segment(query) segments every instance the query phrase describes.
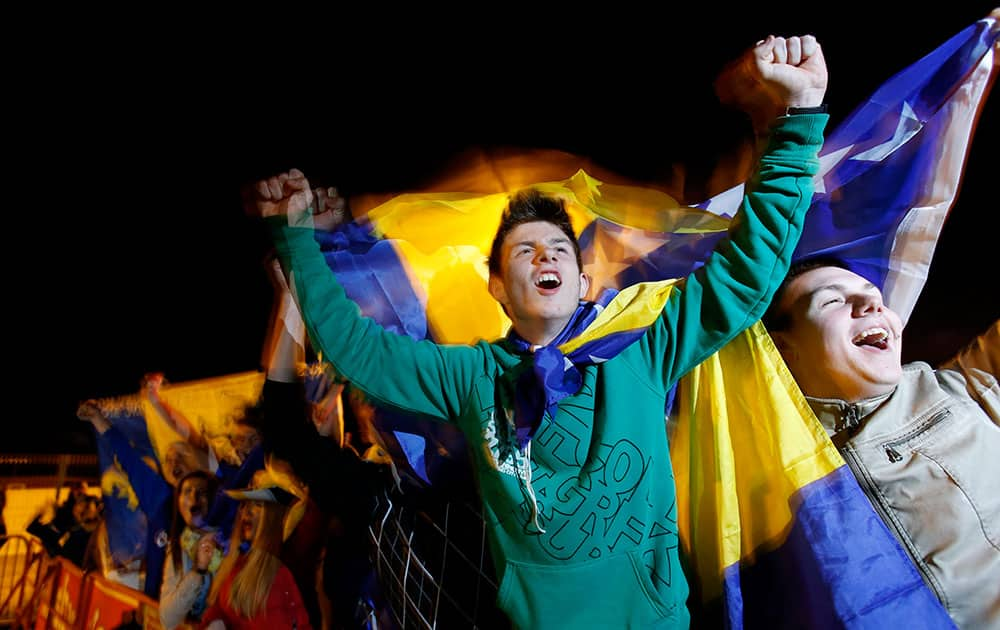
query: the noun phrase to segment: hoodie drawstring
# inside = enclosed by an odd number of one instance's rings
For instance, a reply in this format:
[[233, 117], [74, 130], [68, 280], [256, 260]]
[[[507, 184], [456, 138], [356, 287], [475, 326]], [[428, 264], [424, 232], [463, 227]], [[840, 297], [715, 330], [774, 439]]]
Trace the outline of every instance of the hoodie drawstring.
[[525, 525], [526, 533], [533, 534], [542, 534], [547, 532], [540, 522], [540, 517], [536, 495], [531, 484], [532, 470], [530, 453], [531, 449], [531, 441], [529, 440], [525, 448], [524, 454], [524, 466], [525, 472], [523, 480], [521, 475], [517, 475], [522, 494], [528, 502], [530, 506], [530, 521]]

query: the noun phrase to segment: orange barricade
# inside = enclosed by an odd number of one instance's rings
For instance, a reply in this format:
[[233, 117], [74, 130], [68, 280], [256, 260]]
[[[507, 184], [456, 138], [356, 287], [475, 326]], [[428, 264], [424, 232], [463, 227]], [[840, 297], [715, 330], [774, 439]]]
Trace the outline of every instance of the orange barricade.
[[114, 628], [133, 618], [140, 605], [138, 593], [132, 590], [96, 576], [90, 581], [89, 596], [87, 600], [86, 614], [83, 619], [85, 628]]
[[70, 630], [80, 627], [78, 617], [80, 611], [84, 608], [87, 591], [84, 587], [85, 575], [79, 568], [63, 558], [50, 559], [50, 568], [39, 590], [40, 594], [34, 626], [36, 630]]
[[[137, 621], [141, 627], [152, 630], [160, 630], [158, 604], [143, 593], [112, 581], [93, 573], [85, 574], [80, 569], [64, 558], [48, 559], [43, 576], [35, 587], [34, 596], [18, 611], [13, 624], [15, 628], [25, 628], [61, 630], [110, 630], [131, 619]], [[180, 627], [186, 629], [191, 627], [185, 624]]]

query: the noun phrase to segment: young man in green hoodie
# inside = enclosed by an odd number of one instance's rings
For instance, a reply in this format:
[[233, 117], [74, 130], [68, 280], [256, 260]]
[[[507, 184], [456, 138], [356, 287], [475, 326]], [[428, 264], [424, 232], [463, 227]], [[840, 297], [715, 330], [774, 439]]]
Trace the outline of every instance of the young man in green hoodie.
[[338, 372], [377, 402], [458, 425], [470, 445], [499, 582], [498, 604], [516, 626], [525, 628], [688, 627], [687, 584], [678, 553], [674, 484], [664, 424], [664, 408], [669, 389], [687, 372], [760, 318], [787, 269], [811, 199], [826, 116], [821, 110], [828, 77], [822, 53], [813, 36], [765, 39], [733, 66], [745, 89], [735, 100], [758, 107], [780, 105], [769, 142], [728, 236], [701, 269], [674, 286], [656, 285], [634, 297], [633, 303], [651, 298], [648, 320], [633, 336], [606, 335], [600, 349], [568, 347], [603, 309], [583, 300], [590, 283], [582, 269], [579, 247], [561, 200], [525, 190], [512, 197], [491, 250], [489, 289], [513, 321], [506, 339], [467, 346], [445, 346], [390, 333], [357, 312], [324, 260], [312, 234], [312, 197], [308, 181], [297, 169], [257, 183], [256, 210], [268, 220], [281, 261], [289, 275], [313, 343]]

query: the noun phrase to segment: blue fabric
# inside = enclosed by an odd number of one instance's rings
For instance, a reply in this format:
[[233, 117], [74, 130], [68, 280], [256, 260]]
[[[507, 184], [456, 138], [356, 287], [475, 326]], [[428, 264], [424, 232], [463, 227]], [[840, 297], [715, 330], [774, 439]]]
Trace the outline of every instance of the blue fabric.
[[315, 237], [331, 269], [337, 274], [338, 280], [348, 296], [357, 303], [364, 313], [379, 313], [378, 321], [383, 328], [418, 339], [428, 338], [428, 325], [422, 302], [415, 292], [403, 265], [391, 244], [376, 238], [368, 221], [361, 220], [342, 225], [332, 232], [316, 230]]
[[943, 131], [947, 118], [938, 116], [951, 97], [996, 39], [983, 22], [965, 29], [923, 58], [890, 79], [857, 108], [829, 135], [822, 154], [829, 155], [844, 150], [847, 154], [823, 177], [826, 191], [815, 195], [796, 258], [819, 254], [836, 255], [847, 260], [855, 272], [884, 288], [895, 234], [911, 209], [921, 205], [936, 174], [936, 164], [945, 146], [953, 139]]
[[[811, 628], [876, 627], [891, 619], [894, 626], [917, 628], [954, 628], [953, 622], [925, 584], [908, 557], [865, 498], [849, 468], [843, 465], [833, 473], [801, 489], [798, 495], [793, 528], [779, 549], [758, 555], [752, 563], [728, 567], [725, 572], [725, 625], [731, 628]], [[845, 535], [850, 537], [850, 545], [841, 544]]]
[[101, 437], [107, 441], [112, 452], [126, 473], [139, 501], [139, 505], [147, 518], [144, 593], [158, 601], [163, 575], [163, 570], [166, 554], [167, 533], [172, 512], [173, 490], [160, 474], [145, 463], [119, 428], [114, 424]]
[[[558, 346], [580, 335], [597, 317], [618, 292], [610, 289], [603, 292], [596, 302], [581, 302], [567, 325], [551, 343], [535, 350], [533, 354], [532, 370], [523, 372], [515, 389], [515, 424], [518, 448], [524, 449], [538, 428], [543, 417], [555, 415], [559, 401], [578, 392], [582, 384], [582, 376], [577, 366], [593, 364], [587, 344], [566, 356], [559, 350]], [[531, 354], [532, 344], [517, 334], [512, 328], [508, 334], [507, 341], [518, 353]], [[620, 343], [607, 358], [614, 356], [637, 338], [638, 336], [626, 340], [619, 338]]]
[[[137, 559], [142, 559], [146, 552], [147, 518], [140, 506], [129, 503], [134, 490], [126, 472], [117, 463], [110, 440], [97, 433], [96, 440], [99, 468], [101, 472], [101, 486], [105, 509], [105, 517], [110, 555], [116, 565], [124, 566]], [[155, 459], [154, 451], [147, 434], [145, 420], [141, 415], [130, 414], [114, 418], [115, 426], [132, 450], [140, 456]]]

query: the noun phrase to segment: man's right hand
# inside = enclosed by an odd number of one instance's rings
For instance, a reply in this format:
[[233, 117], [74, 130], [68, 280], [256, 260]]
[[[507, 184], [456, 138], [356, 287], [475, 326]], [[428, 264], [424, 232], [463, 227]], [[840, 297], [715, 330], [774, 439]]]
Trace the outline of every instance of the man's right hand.
[[770, 36], [762, 40], [725, 68], [715, 82], [716, 93], [722, 103], [739, 108], [751, 116], [757, 135], [766, 135], [772, 122], [789, 107], [816, 107], [823, 103], [828, 81], [827, 68], [821, 47], [812, 35], [785, 38]]
[[256, 182], [251, 191], [250, 211], [262, 217], [286, 215], [290, 225], [300, 225], [306, 222], [311, 223], [309, 208], [313, 201], [313, 193], [303, 173], [297, 169], [292, 169], [287, 172]]

